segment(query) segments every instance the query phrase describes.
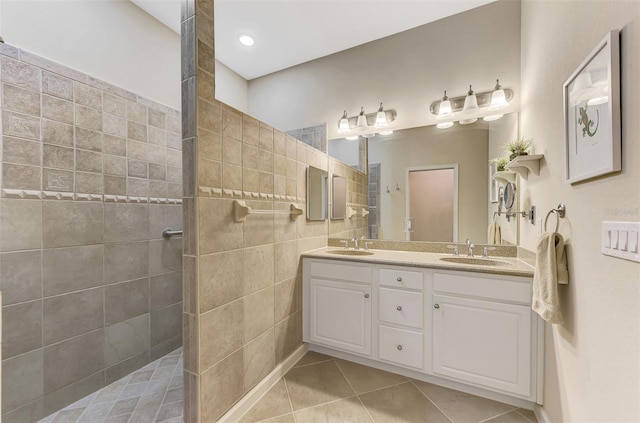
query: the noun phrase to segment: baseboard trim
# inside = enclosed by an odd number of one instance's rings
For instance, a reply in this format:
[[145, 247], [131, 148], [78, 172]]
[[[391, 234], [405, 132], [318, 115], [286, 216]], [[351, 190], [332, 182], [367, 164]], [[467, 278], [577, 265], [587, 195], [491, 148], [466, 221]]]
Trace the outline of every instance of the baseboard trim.
[[551, 421], [548, 415], [544, 409], [542, 405], [537, 404], [534, 410], [534, 412], [539, 423], [551, 423]]
[[308, 344], [303, 343], [282, 362], [275, 367], [270, 373], [251, 390], [238, 402], [217, 421], [221, 423], [233, 423], [237, 422], [274, 386], [306, 353], [309, 349]]

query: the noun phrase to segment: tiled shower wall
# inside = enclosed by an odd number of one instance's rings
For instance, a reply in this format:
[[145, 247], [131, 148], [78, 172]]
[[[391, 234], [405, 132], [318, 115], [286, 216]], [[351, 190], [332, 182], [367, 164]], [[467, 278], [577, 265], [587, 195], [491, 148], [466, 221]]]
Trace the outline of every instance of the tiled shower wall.
[[2, 369], [2, 422], [32, 422], [94, 391], [180, 346], [182, 301], [181, 282], [182, 239], [164, 240], [161, 235], [163, 228], [182, 228], [181, 141], [180, 112], [153, 102], [69, 68], [5, 44], [0, 44], [0, 64], [2, 128], [2, 170], [0, 208], [0, 288], [3, 294]]
[[[244, 222], [233, 222], [233, 201], [240, 200], [257, 209], [288, 210], [292, 203], [304, 208], [306, 199], [306, 171], [308, 164], [328, 171], [328, 158], [326, 154], [216, 100], [214, 86], [213, 0], [183, 1], [182, 44], [183, 105], [184, 227], [184, 282], [185, 422], [214, 422], [301, 344], [301, 280], [300, 253], [327, 245], [328, 221], [307, 221], [303, 214], [295, 222], [287, 215], [249, 215]], [[362, 180], [363, 194], [366, 199], [366, 180]]]

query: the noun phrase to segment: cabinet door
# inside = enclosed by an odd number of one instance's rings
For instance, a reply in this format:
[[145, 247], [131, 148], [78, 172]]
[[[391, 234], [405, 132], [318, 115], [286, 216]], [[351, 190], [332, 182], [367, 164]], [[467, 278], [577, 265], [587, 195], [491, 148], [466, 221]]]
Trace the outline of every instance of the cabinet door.
[[365, 355], [371, 355], [371, 287], [357, 284], [311, 279], [310, 284], [311, 291], [310, 296], [310, 337], [312, 342], [340, 349]]
[[524, 396], [530, 396], [531, 354], [531, 336], [530, 329], [531, 310], [528, 306], [515, 305], [441, 295], [433, 295], [433, 367], [434, 373]]

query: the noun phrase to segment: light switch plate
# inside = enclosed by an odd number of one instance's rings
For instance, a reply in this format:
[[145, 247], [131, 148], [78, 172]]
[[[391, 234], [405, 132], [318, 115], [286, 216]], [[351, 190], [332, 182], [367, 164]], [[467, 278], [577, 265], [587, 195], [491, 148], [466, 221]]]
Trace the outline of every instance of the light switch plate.
[[601, 248], [602, 254], [638, 262], [640, 262], [639, 246], [640, 222], [608, 222], [606, 221], [602, 223], [602, 235]]

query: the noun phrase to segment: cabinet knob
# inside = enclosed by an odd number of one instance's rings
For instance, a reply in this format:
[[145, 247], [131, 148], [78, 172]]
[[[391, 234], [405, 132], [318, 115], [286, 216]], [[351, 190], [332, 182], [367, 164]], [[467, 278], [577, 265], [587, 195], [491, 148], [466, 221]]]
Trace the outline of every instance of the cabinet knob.
[[367, 293], [365, 293], [364, 296], [364, 298], [368, 298], [371, 296]]
[[434, 304], [434, 308], [437, 309], [441, 308], [440, 307], [439, 304]]
[[402, 345], [398, 345], [397, 348], [397, 350], [402, 351], [403, 348]]
[[402, 306], [398, 305], [396, 309], [398, 310], [396, 311], [402, 311], [403, 307], [402, 309]]
[[402, 277], [398, 276], [400, 277], [397, 277], [397, 281], [400, 282], [402, 282], [403, 278], [402, 280]]

